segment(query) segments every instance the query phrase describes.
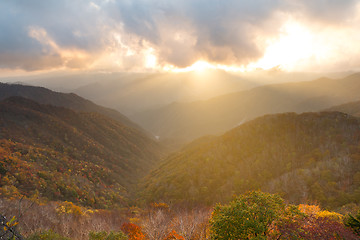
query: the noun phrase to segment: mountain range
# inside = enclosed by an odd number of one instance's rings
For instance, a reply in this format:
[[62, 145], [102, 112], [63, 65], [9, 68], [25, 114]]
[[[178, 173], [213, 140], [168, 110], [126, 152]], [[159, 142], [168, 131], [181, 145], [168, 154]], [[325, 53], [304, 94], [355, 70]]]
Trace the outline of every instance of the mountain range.
[[303, 82], [295, 82], [261, 86], [253, 88], [249, 90], [232, 93], [220, 96], [204, 101], [198, 101], [187, 103], [174, 103], [157, 109], [145, 111], [131, 116], [132, 119], [154, 135], [161, 139], [175, 139], [181, 142], [187, 142], [208, 134], [222, 134], [231, 129], [245, 122], [266, 114], [270, 114], [286, 112], [300, 112], [317, 111], [337, 105], [353, 101], [359, 100], [360, 84], [360, 74], [354, 74], [347, 77], [339, 79], [333, 79], [323, 78], [311, 81]]
[[[98, 208], [118, 208], [134, 203], [166, 202], [187, 205], [211, 205], [217, 202], [227, 202], [232, 195], [255, 189], [279, 193], [288, 201], [295, 203], [317, 203], [332, 209], [351, 203], [359, 204], [360, 194], [360, 123], [359, 116], [360, 102], [341, 103], [357, 99], [360, 82], [360, 74], [355, 74], [342, 79], [319, 79], [314, 81], [263, 86], [199, 102], [173, 104], [161, 109], [172, 108], [171, 115], [161, 114], [152, 116], [153, 123], [170, 136], [188, 140], [201, 136], [166, 157], [166, 150], [139, 126], [117, 111], [102, 107], [77, 95], [55, 92], [45, 88], [12, 84], [0, 84], [0, 194], [5, 197], [22, 197], [45, 200], [71, 201], [77, 204]], [[326, 109], [326, 112], [290, 113], [275, 113], [292, 111], [303, 112], [316, 109]]]

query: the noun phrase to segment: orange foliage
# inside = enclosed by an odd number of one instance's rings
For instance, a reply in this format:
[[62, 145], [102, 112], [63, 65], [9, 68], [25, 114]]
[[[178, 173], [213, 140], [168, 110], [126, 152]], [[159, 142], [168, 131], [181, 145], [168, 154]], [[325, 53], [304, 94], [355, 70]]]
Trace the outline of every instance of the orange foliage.
[[169, 210], [169, 205], [165, 203], [151, 203], [151, 207], [155, 209], [164, 210]]
[[146, 238], [144, 234], [142, 232], [140, 227], [135, 224], [131, 223], [124, 223], [121, 228], [121, 229], [124, 233], [128, 235], [129, 239], [130, 240], [145, 240]]
[[174, 240], [172, 239], [177, 240], [185, 240], [185, 238], [178, 234], [177, 234], [175, 230], [173, 230], [173, 231], [169, 233], [167, 237], [162, 240]]
[[316, 205], [309, 205], [305, 204], [301, 204], [298, 206], [300, 211], [301, 212], [307, 215], [315, 215], [320, 211], [320, 207]]

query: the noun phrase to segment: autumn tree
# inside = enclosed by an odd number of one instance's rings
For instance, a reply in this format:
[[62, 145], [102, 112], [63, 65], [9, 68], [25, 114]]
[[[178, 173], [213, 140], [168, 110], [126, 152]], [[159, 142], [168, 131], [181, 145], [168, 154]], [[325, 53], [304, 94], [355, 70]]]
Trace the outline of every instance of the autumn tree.
[[215, 208], [210, 220], [211, 239], [215, 240], [218, 239], [226, 240], [241, 239], [266, 239], [266, 235], [270, 230], [272, 223], [280, 217], [285, 211], [285, 203], [278, 195], [274, 195], [257, 191], [252, 191], [238, 197], [226, 205], [217, 205]]
[[170, 232], [163, 240], [185, 240], [185, 238], [180, 235], [174, 230]]
[[121, 228], [121, 229], [124, 233], [128, 235], [129, 239], [130, 240], [145, 240], [146, 238], [144, 234], [142, 232], [140, 227], [135, 224], [131, 223], [124, 223]]
[[355, 240], [359, 238], [349, 229], [344, 226], [344, 224], [333, 219], [329, 216], [322, 217], [313, 215], [308, 216], [295, 218], [285, 221], [279, 222], [276, 227], [277, 227], [278, 234], [269, 239], [309, 239], [318, 240], [329, 239], [340, 240], [344, 239], [349, 240]]

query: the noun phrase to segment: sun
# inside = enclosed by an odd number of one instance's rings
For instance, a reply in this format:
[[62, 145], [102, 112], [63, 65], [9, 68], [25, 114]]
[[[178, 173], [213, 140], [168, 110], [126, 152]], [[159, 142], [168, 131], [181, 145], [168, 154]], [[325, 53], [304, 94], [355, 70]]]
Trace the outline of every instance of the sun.
[[205, 61], [198, 61], [196, 62], [191, 66], [190, 67], [192, 70], [193, 71], [200, 73], [202, 73], [207, 70], [212, 69], [213, 69], [216, 67], [211, 64]]
[[190, 66], [183, 68], [178, 68], [173, 66], [165, 68], [165, 70], [173, 72], [194, 72], [200, 74], [202, 74], [207, 71], [213, 69], [223, 70], [229, 72], [250, 72], [259, 69], [270, 70], [268, 69], [279, 68], [285, 71], [293, 71], [299, 68], [303, 64], [305, 64], [314, 56], [318, 57], [320, 47], [316, 43], [314, 34], [305, 26], [295, 21], [289, 20], [280, 28], [280, 34], [276, 37], [263, 40], [264, 52], [263, 57], [247, 65], [238, 66], [234, 65], [234, 66], [223, 65], [202, 60], [198, 60]]

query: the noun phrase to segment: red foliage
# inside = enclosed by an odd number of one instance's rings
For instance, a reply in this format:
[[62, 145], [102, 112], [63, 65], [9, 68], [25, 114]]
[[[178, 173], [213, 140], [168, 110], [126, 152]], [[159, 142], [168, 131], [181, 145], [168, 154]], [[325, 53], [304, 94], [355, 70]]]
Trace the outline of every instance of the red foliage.
[[175, 230], [171, 231], [163, 240], [174, 240], [172, 239], [177, 240], [185, 240], [185, 238], [178, 234], [177, 234]]
[[311, 239], [315, 240], [332, 239], [340, 239], [355, 240], [359, 238], [342, 224], [329, 218], [325, 217], [315, 217], [311, 216], [309, 217], [305, 217], [294, 220], [290, 220], [282, 222], [281, 224], [277, 224], [277, 228], [280, 234], [281, 239]]
[[146, 238], [144, 234], [142, 232], [140, 227], [135, 224], [131, 223], [124, 223], [121, 227], [121, 229], [124, 233], [128, 235], [129, 239], [130, 240], [145, 240]]

